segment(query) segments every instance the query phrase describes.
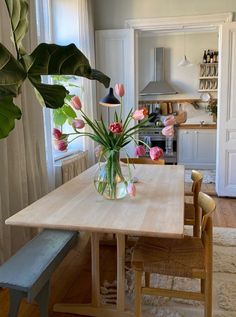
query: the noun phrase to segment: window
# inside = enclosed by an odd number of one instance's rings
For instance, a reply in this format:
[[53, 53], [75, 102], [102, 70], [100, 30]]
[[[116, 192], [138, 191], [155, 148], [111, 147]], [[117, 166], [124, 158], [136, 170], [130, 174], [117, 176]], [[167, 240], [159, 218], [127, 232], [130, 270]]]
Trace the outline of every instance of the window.
[[[36, 0], [36, 10], [38, 34], [38, 38], [40, 42], [55, 43], [61, 45], [67, 45], [74, 42], [79, 48], [79, 33], [78, 10], [78, 0]], [[48, 141], [52, 139], [52, 129], [56, 126], [65, 133], [68, 133], [72, 131], [71, 127], [66, 121], [59, 127], [56, 125], [54, 120], [56, 111], [46, 108], [44, 113], [45, 125], [45, 133], [47, 150], [47, 154], [51, 152], [53, 159], [56, 160], [83, 149], [83, 138], [79, 138], [71, 143], [70, 143], [66, 152], [56, 151], [52, 146], [52, 142]], [[80, 96], [83, 91], [81, 78], [73, 76], [53, 76], [50, 78], [45, 78], [45, 81], [51, 81], [65, 86], [67, 90], [69, 90], [70, 94], [77, 94]], [[69, 141], [74, 138], [70, 137]]]

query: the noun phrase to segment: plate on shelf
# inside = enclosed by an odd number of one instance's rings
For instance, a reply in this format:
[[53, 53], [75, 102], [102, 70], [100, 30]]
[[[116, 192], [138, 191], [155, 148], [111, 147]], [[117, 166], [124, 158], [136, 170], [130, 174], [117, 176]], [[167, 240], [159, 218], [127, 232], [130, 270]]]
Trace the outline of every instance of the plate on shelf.
[[206, 102], [207, 102], [211, 99], [211, 95], [208, 93], [202, 93], [200, 96], [201, 101]]

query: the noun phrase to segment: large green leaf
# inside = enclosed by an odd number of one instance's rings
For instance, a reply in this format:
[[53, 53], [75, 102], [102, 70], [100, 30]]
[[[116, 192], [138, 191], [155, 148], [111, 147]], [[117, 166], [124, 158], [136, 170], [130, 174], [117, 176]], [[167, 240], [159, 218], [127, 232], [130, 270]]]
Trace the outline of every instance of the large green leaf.
[[15, 125], [15, 119], [20, 119], [21, 117], [21, 111], [13, 102], [13, 97], [0, 97], [0, 138], [4, 138], [4, 137], [8, 136], [9, 132], [14, 129]]
[[25, 50], [22, 44], [22, 40], [24, 37], [28, 29], [28, 20], [27, 16], [28, 12], [28, 1], [26, 0], [5, 0], [5, 1], [8, 11], [11, 23], [12, 31], [13, 43], [15, 44], [18, 56], [19, 58], [19, 54], [24, 55], [25, 54]]
[[55, 109], [63, 106], [64, 104], [64, 100], [66, 96], [69, 92], [65, 89], [65, 87], [58, 85], [53, 85], [45, 84], [41, 83], [41, 81], [40, 76], [29, 76], [29, 79], [34, 87], [35, 87], [41, 96], [46, 106], [49, 108]]
[[23, 82], [26, 77], [26, 72], [25, 72], [23, 67], [22, 66], [4, 46], [0, 43], [0, 96], [17, 96], [20, 92], [20, 88]]
[[105, 87], [109, 87], [110, 82], [110, 78], [101, 72], [96, 70], [91, 69], [89, 62], [85, 55], [73, 44], [65, 46], [60, 46], [55, 44], [51, 44], [41, 43], [33, 52], [31, 55], [23, 56], [22, 61], [28, 73], [28, 76], [49, 75], [74, 75], [91, 79], [95, 79], [104, 84]]

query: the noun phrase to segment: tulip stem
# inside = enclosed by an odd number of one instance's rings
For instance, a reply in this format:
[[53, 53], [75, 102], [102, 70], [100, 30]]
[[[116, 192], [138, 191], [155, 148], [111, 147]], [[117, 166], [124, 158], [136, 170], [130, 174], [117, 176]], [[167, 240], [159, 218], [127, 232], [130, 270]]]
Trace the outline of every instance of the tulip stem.
[[123, 97], [121, 97], [121, 102], [120, 115], [120, 122], [122, 122], [122, 118], [123, 104]]

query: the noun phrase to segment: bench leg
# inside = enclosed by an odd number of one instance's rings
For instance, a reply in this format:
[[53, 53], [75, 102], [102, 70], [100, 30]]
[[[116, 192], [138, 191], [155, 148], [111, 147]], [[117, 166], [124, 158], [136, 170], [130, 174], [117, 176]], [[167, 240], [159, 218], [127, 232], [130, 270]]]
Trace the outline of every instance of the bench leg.
[[26, 297], [26, 293], [18, 290], [10, 289], [10, 305], [8, 317], [17, 317], [18, 311], [22, 298]]
[[48, 310], [49, 298], [50, 282], [48, 281], [44, 286], [36, 297], [36, 300], [39, 305], [40, 315], [42, 317], [48, 317]]

